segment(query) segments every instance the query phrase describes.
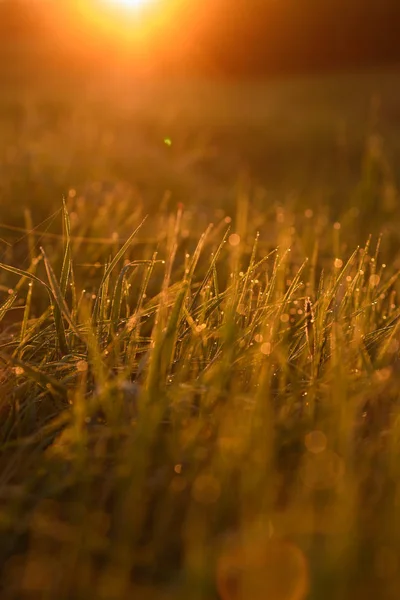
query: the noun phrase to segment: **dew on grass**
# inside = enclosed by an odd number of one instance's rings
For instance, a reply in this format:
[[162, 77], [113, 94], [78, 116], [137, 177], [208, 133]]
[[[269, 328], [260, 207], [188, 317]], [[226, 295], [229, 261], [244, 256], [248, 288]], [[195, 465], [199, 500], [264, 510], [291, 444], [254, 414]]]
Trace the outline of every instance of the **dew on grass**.
[[337, 257], [334, 261], [334, 266], [337, 270], [338, 269], [342, 268], [343, 264], [343, 260], [338, 258]]

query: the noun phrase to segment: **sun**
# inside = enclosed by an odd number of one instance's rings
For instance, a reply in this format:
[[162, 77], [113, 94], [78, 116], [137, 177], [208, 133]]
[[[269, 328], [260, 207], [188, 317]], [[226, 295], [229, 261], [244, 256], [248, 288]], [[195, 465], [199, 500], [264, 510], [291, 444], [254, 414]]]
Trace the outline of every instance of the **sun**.
[[169, 0], [90, 0], [86, 0], [87, 5], [92, 7], [93, 12], [97, 12], [98, 16], [111, 22], [116, 19], [119, 20], [119, 26], [123, 25], [123, 21], [127, 25], [131, 26], [135, 22], [141, 25], [146, 25], [150, 24], [159, 18], [160, 14], [164, 16]]
[[174, 46], [178, 43], [177, 25], [182, 15], [182, 8], [187, 0], [58, 0], [54, 9], [52, 19], [58, 21], [63, 32], [69, 32], [68, 43], [73, 45], [85, 55], [97, 55], [99, 61], [120, 61], [131, 60], [143, 63], [154, 60], [156, 56], [164, 56], [164, 47], [170, 48], [173, 40]]
[[123, 9], [136, 11], [150, 6], [150, 5], [155, 3], [155, 0], [102, 0], [103, 3], [108, 5], [112, 7]]
[[171, 0], [71, 0], [76, 8], [76, 22], [81, 23], [82, 29], [95, 35], [100, 39], [103, 35], [125, 43], [129, 40], [150, 39], [159, 26], [163, 24], [168, 19], [169, 11], [166, 7], [170, 6]]

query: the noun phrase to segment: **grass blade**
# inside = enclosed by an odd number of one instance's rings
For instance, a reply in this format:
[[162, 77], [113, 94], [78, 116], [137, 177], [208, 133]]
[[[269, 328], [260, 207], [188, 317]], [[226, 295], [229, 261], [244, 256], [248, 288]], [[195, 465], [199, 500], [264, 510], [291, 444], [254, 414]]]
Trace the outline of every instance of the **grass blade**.
[[93, 323], [96, 323], [98, 315], [99, 300], [103, 292], [104, 285], [110, 275], [120, 260], [128, 249], [136, 235], [143, 225], [147, 217], [145, 217], [134, 231], [129, 237], [111, 261], [105, 271], [99, 286], [99, 292], [95, 302], [92, 319]]

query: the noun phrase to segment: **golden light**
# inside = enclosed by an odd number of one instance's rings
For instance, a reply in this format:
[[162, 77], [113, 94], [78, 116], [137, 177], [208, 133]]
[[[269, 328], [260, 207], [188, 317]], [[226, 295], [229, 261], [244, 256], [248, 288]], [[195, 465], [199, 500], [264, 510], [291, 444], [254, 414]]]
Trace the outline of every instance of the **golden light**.
[[151, 3], [152, 2], [154, 2], [154, 0], [103, 0], [103, 2], [107, 2], [109, 4], [113, 4], [117, 6], [119, 5], [125, 8], [131, 8], [136, 9]]
[[92, 60], [98, 69], [111, 64], [124, 62], [139, 65], [144, 68], [155, 63], [164, 52], [163, 48], [170, 45], [170, 33], [178, 22], [184, 0], [60, 0], [47, 15], [53, 26], [57, 23], [62, 24], [58, 28], [58, 41], [66, 48], [70, 48], [77, 61], [79, 56], [84, 60]]
[[[193, 11], [188, 8], [192, 5], [185, 0], [60, 0], [45, 13], [50, 27], [57, 31], [57, 43], [65, 51], [71, 52], [72, 60], [91, 61], [96, 69], [115, 65], [129, 68], [150, 69], [159, 65], [164, 65], [180, 56], [186, 57], [186, 48], [193, 32]], [[195, 19], [197, 24], [199, 15], [205, 14], [202, 9]]]
[[167, 5], [169, 0], [78, 0], [78, 8], [81, 19], [100, 33], [102, 31], [115, 37], [134, 38], [145, 36], [146, 38], [150, 33], [161, 21], [166, 21], [168, 14]]
[[107, 4], [117, 9], [122, 9], [130, 11], [139, 11], [146, 8], [152, 4], [158, 4], [157, 0], [100, 0], [103, 4]]

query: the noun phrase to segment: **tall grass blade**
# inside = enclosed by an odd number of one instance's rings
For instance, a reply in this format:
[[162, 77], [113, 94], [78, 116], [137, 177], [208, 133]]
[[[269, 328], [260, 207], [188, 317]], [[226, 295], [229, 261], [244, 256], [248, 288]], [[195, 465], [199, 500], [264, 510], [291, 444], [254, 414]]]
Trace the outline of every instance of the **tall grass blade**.
[[146, 216], [122, 246], [108, 265], [103, 275], [101, 282], [100, 282], [98, 295], [94, 304], [92, 320], [94, 324], [98, 318], [98, 314], [99, 300], [102, 296], [104, 285], [110, 275], [120, 260], [122, 258], [146, 220]]

